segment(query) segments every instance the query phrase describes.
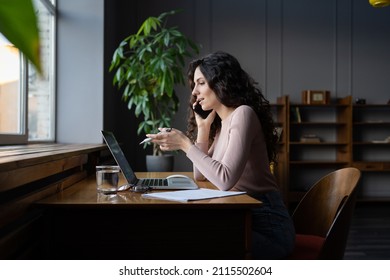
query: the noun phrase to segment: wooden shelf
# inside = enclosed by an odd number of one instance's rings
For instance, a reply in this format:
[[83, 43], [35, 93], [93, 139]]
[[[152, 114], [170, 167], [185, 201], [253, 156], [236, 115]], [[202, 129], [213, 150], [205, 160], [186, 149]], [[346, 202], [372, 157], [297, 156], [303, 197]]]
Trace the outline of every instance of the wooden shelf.
[[302, 160], [299, 161], [293, 160], [289, 162], [291, 163], [289, 164], [296, 165], [347, 165], [350, 163], [346, 161], [316, 161], [310, 160], [312, 161], [306, 160], [308, 161]]
[[357, 108], [370, 109], [378, 109], [382, 108], [389, 109], [390, 111], [390, 104], [353, 104], [353, 108]]
[[349, 143], [345, 142], [304, 142], [296, 141], [292, 141], [291, 140], [290, 145], [295, 145], [300, 146], [298, 145], [304, 146], [308, 145], [319, 146], [330, 146], [349, 145]]
[[390, 171], [390, 161], [388, 162], [379, 162], [365, 161], [362, 161], [358, 162], [353, 162], [352, 165], [362, 171], [376, 171], [378, 172], [387, 171], [385, 172]]
[[[272, 104], [275, 115], [275, 122], [278, 126], [283, 128], [283, 134], [280, 144], [279, 163], [276, 168], [276, 174], [278, 181], [285, 193], [287, 203], [299, 201], [305, 192], [296, 190], [307, 189], [323, 176], [330, 172], [343, 167], [353, 166], [364, 172], [360, 184], [363, 191], [360, 200], [364, 200], [364, 194], [368, 194], [367, 199], [372, 200], [371, 193], [386, 193], [384, 198], [380, 197], [374, 199], [390, 201], [390, 188], [387, 183], [390, 175], [390, 143], [372, 142], [376, 140], [385, 139], [390, 136], [390, 105], [384, 104], [372, 104], [362, 105], [352, 104], [352, 96], [336, 99], [332, 104], [302, 104], [290, 103], [288, 95], [278, 98], [277, 104]], [[301, 142], [300, 138], [305, 135], [314, 135], [321, 139], [321, 142]], [[366, 176], [379, 176], [379, 182], [376, 178], [366, 178]], [[378, 182], [386, 189], [378, 189]], [[380, 180], [385, 180], [384, 184]]]
[[347, 103], [343, 104], [339, 103], [321, 104], [305, 104], [297, 103], [294, 103], [290, 104], [290, 107], [311, 108], [331, 108], [329, 107], [337, 108], [341, 108], [350, 106], [351, 105]]
[[390, 200], [390, 196], [374, 197], [362, 197], [358, 196], [357, 199], [358, 202], [362, 202], [381, 203], [386, 202], [387, 204]]
[[390, 122], [386, 121], [367, 121], [363, 122], [354, 122], [353, 125], [358, 125], [365, 126], [369, 125], [370, 126], [374, 125], [383, 126], [381, 125], [386, 126], [390, 125]]
[[347, 125], [347, 123], [345, 122], [307, 122], [305, 121], [299, 122], [293, 121], [295, 122], [291, 122], [290, 125], [307, 125], [316, 126], [320, 125], [327, 126], [333, 126], [335, 125], [340, 126]]
[[367, 141], [363, 142], [353, 142], [353, 145], [358, 145], [367, 146], [365, 145], [374, 146], [388, 146], [386, 145], [390, 146], [390, 142], [378, 142]]
[[390, 134], [390, 105], [384, 104], [368, 104], [366, 105], [353, 105], [352, 115], [353, 125], [352, 152], [351, 165], [362, 171], [362, 176], [360, 190], [362, 194], [359, 199], [363, 201], [390, 201], [390, 189], [388, 185], [390, 173], [390, 143], [384, 141]]

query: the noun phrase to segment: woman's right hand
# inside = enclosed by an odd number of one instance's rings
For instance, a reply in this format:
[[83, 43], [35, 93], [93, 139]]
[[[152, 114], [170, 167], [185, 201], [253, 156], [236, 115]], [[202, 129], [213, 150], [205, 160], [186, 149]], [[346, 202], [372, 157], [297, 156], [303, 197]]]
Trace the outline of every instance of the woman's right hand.
[[203, 128], [207, 128], [209, 129], [215, 118], [216, 114], [215, 110], [212, 110], [208, 115], [206, 118], [202, 118], [200, 115], [195, 112], [195, 118], [198, 129], [198, 130]]
[[206, 118], [202, 117], [199, 113], [198, 115], [196, 108], [197, 106], [201, 108], [201, 105], [197, 103], [199, 102], [196, 99], [192, 106], [195, 117], [195, 119], [198, 129], [203, 127], [210, 128], [213, 121], [214, 121], [215, 117], [215, 111], [213, 110], [208, 114]]
[[199, 143], [208, 143], [211, 125], [213, 122], [216, 116], [216, 114], [215, 110], [212, 110], [206, 118], [202, 118], [199, 114], [195, 113], [195, 118], [198, 132], [197, 133], [197, 137], [196, 141]]

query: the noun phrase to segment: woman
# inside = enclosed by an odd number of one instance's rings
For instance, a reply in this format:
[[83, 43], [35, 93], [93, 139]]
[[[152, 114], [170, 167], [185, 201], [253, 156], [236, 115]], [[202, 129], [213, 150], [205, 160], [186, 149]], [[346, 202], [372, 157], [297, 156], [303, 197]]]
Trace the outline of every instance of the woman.
[[263, 202], [262, 206], [252, 210], [252, 224], [253, 240], [252, 257], [258, 259], [282, 259], [287, 257], [293, 248], [295, 233], [291, 218], [284, 204], [277, 184], [273, 175], [270, 170], [270, 162], [275, 161], [276, 153], [276, 137], [269, 103], [264, 97], [252, 78], [242, 69], [236, 58], [229, 54], [222, 52], [216, 52], [190, 63], [188, 73], [189, 82], [192, 90], [192, 94], [190, 102], [191, 108], [189, 118], [187, 136], [177, 129], [167, 130], [161, 127], [159, 134], [149, 134], [153, 142], [159, 144], [163, 151], [182, 150], [193, 163], [195, 180], [202, 180], [207, 179], [221, 190], [225, 191], [229, 190], [244, 191], [249, 195]]

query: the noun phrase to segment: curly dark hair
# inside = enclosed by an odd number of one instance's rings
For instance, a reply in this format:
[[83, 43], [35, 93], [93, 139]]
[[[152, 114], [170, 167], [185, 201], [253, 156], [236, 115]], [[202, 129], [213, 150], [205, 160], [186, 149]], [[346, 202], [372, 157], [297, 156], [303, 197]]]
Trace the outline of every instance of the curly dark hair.
[[[269, 101], [264, 96], [254, 80], [249, 74], [242, 69], [237, 59], [233, 56], [225, 52], [220, 51], [210, 54], [200, 59], [193, 60], [189, 65], [187, 76], [190, 87], [194, 89], [194, 72], [198, 66], [207, 81], [209, 86], [214, 92], [221, 103], [226, 106], [236, 108], [242, 105], [247, 105], [253, 108], [257, 115], [262, 127], [266, 143], [269, 161], [276, 163], [277, 149], [277, 136], [275, 133], [275, 127]], [[188, 115], [187, 136], [195, 142], [197, 134], [197, 127], [192, 106], [196, 100], [195, 96], [191, 95], [189, 102]], [[221, 118], [217, 115], [211, 127], [210, 136], [210, 143], [212, 143], [216, 134], [221, 127]]]

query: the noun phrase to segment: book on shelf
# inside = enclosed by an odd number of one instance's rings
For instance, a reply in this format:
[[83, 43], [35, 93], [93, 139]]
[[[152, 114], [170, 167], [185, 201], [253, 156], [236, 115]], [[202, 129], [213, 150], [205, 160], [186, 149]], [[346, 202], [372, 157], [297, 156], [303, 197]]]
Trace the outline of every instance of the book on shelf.
[[372, 140], [372, 143], [390, 143], [390, 136], [385, 139], [383, 140]]
[[308, 135], [304, 135], [300, 138], [300, 142], [311, 143], [320, 143], [321, 141], [321, 140], [317, 135], [313, 135], [312, 134]]
[[302, 121], [302, 120], [299, 107], [294, 107], [292, 111], [291, 109], [292, 117], [293, 121], [295, 121], [299, 123], [303, 122]]

